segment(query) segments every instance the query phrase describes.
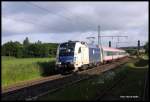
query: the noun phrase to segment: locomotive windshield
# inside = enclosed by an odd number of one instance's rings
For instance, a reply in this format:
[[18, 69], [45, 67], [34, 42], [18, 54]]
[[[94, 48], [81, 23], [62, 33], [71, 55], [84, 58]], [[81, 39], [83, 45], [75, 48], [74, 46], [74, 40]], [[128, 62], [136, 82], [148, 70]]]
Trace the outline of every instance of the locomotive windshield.
[[74, 54], [75, 43], [64, 43], [60, 45], [59, 52], [59, 56], [73, 56]]

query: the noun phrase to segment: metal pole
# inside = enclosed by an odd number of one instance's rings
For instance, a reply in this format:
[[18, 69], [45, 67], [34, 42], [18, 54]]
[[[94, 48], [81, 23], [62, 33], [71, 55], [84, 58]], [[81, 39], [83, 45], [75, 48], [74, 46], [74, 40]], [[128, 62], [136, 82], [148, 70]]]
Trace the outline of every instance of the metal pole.
[[109, 41], [109, 47], [111, 47], [111, 41]]
[[99, 46], [99, 39], [100, 35], [99, 30], [99, 25], [98, 28], [98, 48]]
[[[103, 62], [102, 58], [103, 60], [102, 50], [101, 40], [100, 31], [100, 25], [98, 25], [98, 46], [100, 49], [101, 54], [100, 52], [100, 58], [101, 58], [100, 62], [103, 63]], [[99, 44], [100, 41], [100, 46]], [[100, 40], [99, 38], [100, 36]]]
[[101, 43], [101, 39], [100, 30], [100, 25], [98, 25], [98, 46], [101, 47], [102, 47]]

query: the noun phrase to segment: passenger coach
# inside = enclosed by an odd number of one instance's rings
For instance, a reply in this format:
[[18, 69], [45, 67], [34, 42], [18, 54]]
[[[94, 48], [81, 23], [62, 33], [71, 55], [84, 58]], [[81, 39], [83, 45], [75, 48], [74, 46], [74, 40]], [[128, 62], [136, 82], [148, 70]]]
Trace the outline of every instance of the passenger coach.
[[103, 55], [103, 62], [108, 62], [122, 58], [127, 56], [128, 54], [127, 55], [126, 51], [119, 49], [112, 48], [106, 47], [102, 47]]

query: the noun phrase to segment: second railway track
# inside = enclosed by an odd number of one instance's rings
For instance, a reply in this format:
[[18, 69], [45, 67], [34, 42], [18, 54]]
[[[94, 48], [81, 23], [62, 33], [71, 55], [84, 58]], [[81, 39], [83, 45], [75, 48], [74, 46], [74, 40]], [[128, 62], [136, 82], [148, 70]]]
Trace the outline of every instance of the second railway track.
[[51, 92], [63, 87], [64, 86], [70, 83], [75, 83], [88, 78], [94, 75], [97, 75], [103, 72], [107, 71], [116, 67], [122, 64], [123, 64], [129, 60], [129, 58], [125, 58], [120, 61], [116, 62], [115, 62], [108, 64], [103, 65], [90, 69], [79, 72], [76, 74], [71, 74], [63, 76], [64, 75], [56, 75], [44, 78], [39, 79], [41, 80], [30, 81], [22, 84], [11, 86], [13, 87], [7, 87], [9, 88], [2, 89], [2, 100], [31, 100], [43, 95], [49, 92]]

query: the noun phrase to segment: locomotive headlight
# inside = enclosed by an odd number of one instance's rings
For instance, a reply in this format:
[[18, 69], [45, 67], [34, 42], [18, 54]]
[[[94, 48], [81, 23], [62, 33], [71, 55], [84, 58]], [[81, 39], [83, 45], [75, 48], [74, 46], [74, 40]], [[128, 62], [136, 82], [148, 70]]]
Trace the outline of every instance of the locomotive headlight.
[[61, 62], [56, 62], [56, 64], [61, 64]]
[[74, 64], [73, 60], [72, 62], [69, 63]]

